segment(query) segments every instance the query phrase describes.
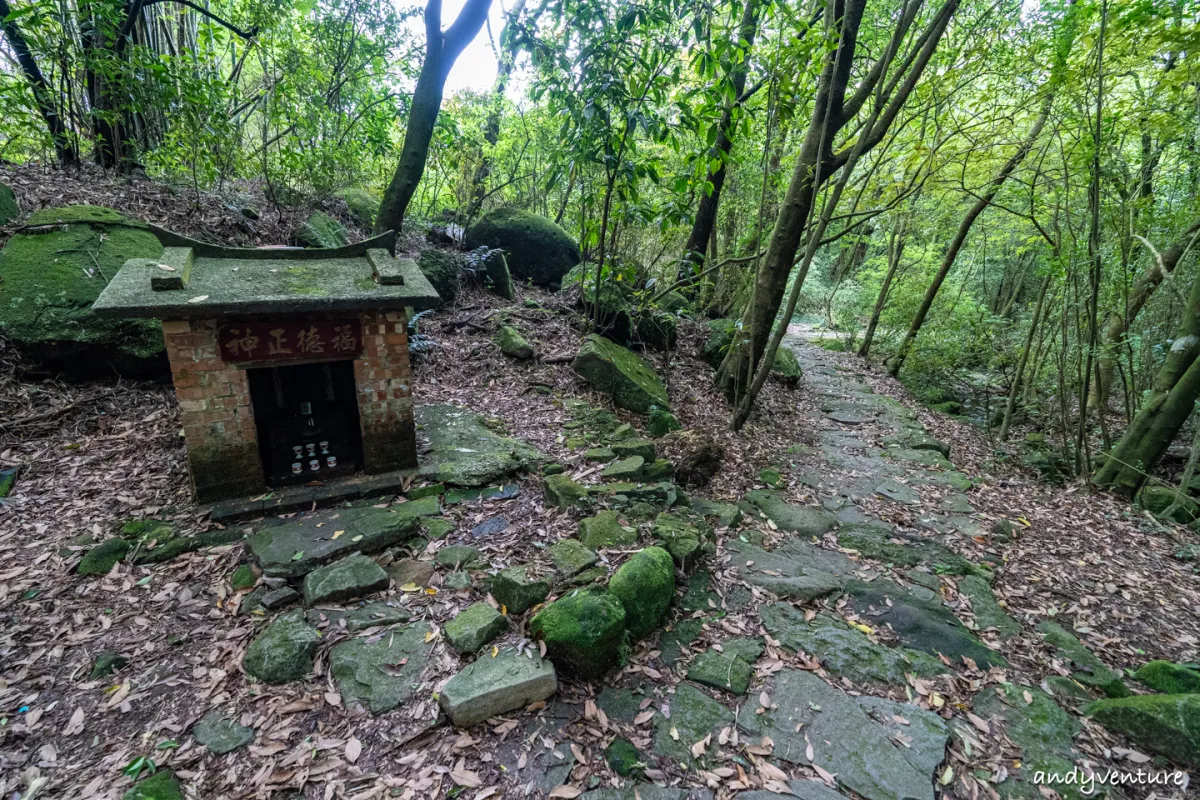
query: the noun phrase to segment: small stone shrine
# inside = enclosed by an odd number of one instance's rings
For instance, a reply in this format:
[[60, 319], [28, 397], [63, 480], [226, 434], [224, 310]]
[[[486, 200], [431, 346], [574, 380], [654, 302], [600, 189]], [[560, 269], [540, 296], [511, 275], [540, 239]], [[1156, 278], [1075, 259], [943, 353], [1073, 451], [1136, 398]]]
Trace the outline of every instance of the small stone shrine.
[[350, 246], [320, 250], [285, 248], [237, 249], [210, 245], [158, 230], [166, 248], [159, 260], [131, 259], [119, 271], [93, 305], [99, 316], [160, 318], [187, 445], [189, 471], [196, 499], [201, 502], [234, 499], [292, 485], [415, 468], [417, 460], [407, 332], [408, 314], [436, 306], [440, 298], [410, 258], [396, 258], [394, 232]]

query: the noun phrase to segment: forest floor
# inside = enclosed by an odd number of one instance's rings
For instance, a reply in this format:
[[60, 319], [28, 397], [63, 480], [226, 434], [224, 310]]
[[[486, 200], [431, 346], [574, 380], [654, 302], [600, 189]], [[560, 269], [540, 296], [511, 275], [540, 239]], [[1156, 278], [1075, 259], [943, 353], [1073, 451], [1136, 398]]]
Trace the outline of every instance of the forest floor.
[[[738, 435], [727, 431], [729, 409], [698, 352], [708, 329], [686, 321], [669, 364], [652, 354], [683, 427], [708, 433], [726, 449], [721, 470], [694, 498], [745, 504], [740, 523], [716, 525], [717, 550], [681, 581], [668, 627], [637, 642], [625, 663], [593, 683], [560, 678], [555, 697], [463, 731], [440, 718], [434, 692], [466, 662], [445, 643], [444, 625], [471, 602], [489, 599], [480, 571], [465, 590], [450, 590], [436, 554], [447, 545], [470, 543], [492, 568], [545, 561], [546, 546], [577, 534], [580, 516], [548, 508], [537, 475], [514, 476], [516, 497], [442, 505], [448, 535], [412, 541], [387, 557], [422, 564], [422, 591], [395, 583], [376, 598], [412, 614], [403, 626], [352, 633], [321, 616], [322, 640], [309, 678], [275, 687], [254, 682], [242, 671], [242, 656], [272, 614], [244, 613], [230, 576], [246, 556], [240, 543], [194, 552], [155, 566], [119, 563], [105, 576], [80, 576], [74, 571], [82, 553], [133, 517], [167, 520], [183, 536], [222, 528], [190, 502], [177, 410], [169, 387], [120, 382], [74, 386], [24, 379], [10, 368], [0, 388], [9, 425], [0, 441], [0, 463], [25, 466], [13, 493], [0, 504], [0, 797], [120, 798], [134, 783], [125, 768], [141, 757], [174, 774], [190, 797], [405, 797], [763, 798], [770, 791], [810, 798], [1053, 797], [1053, 788], [1033, 784], [1033, 768], [1168, 769], [1078, 713], [1099, 686], [1151, 659], [1200, 661], [1200, 575], [1171, 556], [1196, 536], [1080, 486], [1049, 487], [997, 456], [979, 429], [920, 408], [899, 384], [851, 356], [810, 345], [799, 327], [788, 340], [806, 372], [798, 388], [768, 383], [754, 418]], [[417, 405], [455, 404], [491, 417], [583, 483], [599, 482], [599, 470], [575, 444], [578, 398], [641, 429], [644, 419], [616, 410], [557, 358], [574, 354], [582, 338], [562, 297], [527, 288], [513, 304], [472, 289], [421, 325], [437, 345], [413, 367]], [[397, 707], [375, 715], [353, 703], [331, 671], [331, 651], [356, 638], [377, 642], [419, 625], [428, 629]], [[218, 756], [192, 738], [193, 725], [213, 709], [252, 730], [250, 745]], [[532, 363], [504, 359], [490, 340], [501, 318], [519, 327], [539, 352]], [[335, 528], [340, 508], [246, 520], [235, 527], [247, 533], [302, 520]], [[642, 762], [640, 781], [617, 776], [604, 752], [617, 735], [633, 743]], [[752, 664], [748, 686], [740, 693], [712, 687], [712, 663], [738, 668]], [[526, 646], [528, 615], [510, 615], [510, 629], [494, 644]], [[1125, 788], [1124, 797], [1189, 797], [1187, 787]], [[112, 674], [91, 676], [100, 653], [119, 652], [127, 661]], [[602, 550], [602, 565], [617, 565], [630, 549]], [[1044, 626], [1049, 621], [1072, 633], [1087, 649]], [[404, 498], [377, 498], [370, 505], [396, 509]], [[649, 542], [649, 525], [625, 518]], [[947, 445], [951, 466], [931, 448]]]

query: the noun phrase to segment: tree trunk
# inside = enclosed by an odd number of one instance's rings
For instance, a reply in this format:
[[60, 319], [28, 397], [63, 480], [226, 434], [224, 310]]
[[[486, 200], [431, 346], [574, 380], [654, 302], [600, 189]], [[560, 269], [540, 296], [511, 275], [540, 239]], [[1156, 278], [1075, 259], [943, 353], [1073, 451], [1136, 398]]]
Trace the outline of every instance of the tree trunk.
[[863, 341], [857, 354], [864, 359], [868, 358], [876, 330], [887, 301], [907, 240], [907, 214], [900, 213], [892, 230], [889, 245], [888, 267], [864, 335]]
[[717, 170], [709, 170], [704, 189], [711, 183], [711, 192], [702, 189], [693, 226], [684, 249], [684, 262], [694, 264], [697, 272], [704, 262], [704, 250], [712, 235], [716, 222], [719, 203], [727, 171], [727, 159], [732, 147], [732, 131], [734, 124], [734, 114], [745, 100], [743, 96], [749, 68], [749, 56], [757, 32], [759, 7], [757, 0], [747, 0], [738, 30], [739, 45], [744, 49], [743, 60], [733, 69], [732, 76], [734, 100], [726, 105], [719, 122], [717, 138], [710, 155], [718, 161]]
[[945, 254], [944, 258], [919, 307], [908, 331], [895, 356], [887, 362], [888, 373], [894, 378], [898, 375], [929, 312], [939, 292], [967, 238], [976, 220], [991, 203], [1011, 174], [1022, 162], [1032, 148], [1047, 120], [1053, 103], [1054, 93], [1050, 90], [1044, 98], [1041, 109], [1028, 135], [992, 181], [984, 195], [978, 199], [961, 222], [959, 227]]
[[429, 0], [425, 10], [426, 54], [414, 93], [399, 163], [392, 179], [385, 191], [375, 226], [375, 232], [401, 229], [407, 210], [422, 176], [428, 156], [430, 144], [443, 96], [445, 81], [459, 54], [481, 29], [490, 7], [491, 0], [468, 0], [456, 20], [444, 34], [441, 30], [441, 0]]
[[[498, 141], [502, 118], [504, 98], [508, 82], [515, 65], [517, 42], [513, 30], [525, 8], [526, 0], [518, 0], [508, 15], [508, 20], [500, 36], [498, 57], [498, 72], [493, 86], [492, 97], [484, 127], [484, 138], [486, 145], [472, 179], [473, 199], [464, 220], [464, 225], [478, 213], [487, 194], [486, 189], [487, 180], [491, 173], [491, 160], [489, 149], [495, 147]], [[544, 1], [534, 17], [540, 16], [546, 5]]]
[[1153, 253], [1154, 264], [1147, 268], [1135, 281], [1131, 288], [1124, 318], [1114, 310], [1110, 315], [1099, 356], [1097, 383], [1093, 388], [1093, 409], [1106, 407], [1111, 391], [1117, 353], [1123, 343], [1130, 327], [1163, 280], [1170, 277], [1181, 259], [1193, 245], [1195, 240], [1200, 234], [1200, 219], [1197, 219], [1179, 241], [1161, 254]]
[[1000, 442], [1006, 441], [1024, 374], [1033, 346], [1035, 334], [1042, 314], [1044, 304], [1051, 283], [1052, 273], [1046, 276], [1040, 289], [1023, 350], [1020, 357], [1010, 390], [999, 435]]
[[29, 83], [37, 108], [45, 123], [52, 140], [57, 160], [64, 165], [74, 165], [77, 161], [77, 155], [72, 145], [53, 98], [53, 90], [42, 73], [17, 23], [8, 19], [12, 11], [7, 0], [0, 0], [0, 27], [9, 43], [24, 74]]
[[[836, 3], [826, 25], [840, 23], [841, 29], [837, 47], [827, 55], [813, 103], [813, 116], [764, 261], [757, 272], [755, 288], [743, 328], [749, 333], [744, 342], [731, 346], [717, 376], [730, 394], [736, 393], [739, 386], [745, 386], [730, 424], [738, 431], [749, 417], [787, 327], [809, 267], [843, 188], [856, 161], [881, 142], [923, 73], [958, 6], [958, 0], [945, 0], [902, 61], [902, 70], [887, 82], [883, 81], [921, 6], [918, 1], [907, 6], [882, 54], [850, 98], [844, 96], [866, 0], [850, 0], [844, 4]], [[814, 226], [789, 297], [785, 320], [772, 332], [798, 247], [816, 204], [817, 191], [833, 174], [844, 167], [845, 172]], [[862, 123], [854, 142], [836, 155], [829, 150], [836, 133], [859, 114], [870, 99], [872, 111]]]

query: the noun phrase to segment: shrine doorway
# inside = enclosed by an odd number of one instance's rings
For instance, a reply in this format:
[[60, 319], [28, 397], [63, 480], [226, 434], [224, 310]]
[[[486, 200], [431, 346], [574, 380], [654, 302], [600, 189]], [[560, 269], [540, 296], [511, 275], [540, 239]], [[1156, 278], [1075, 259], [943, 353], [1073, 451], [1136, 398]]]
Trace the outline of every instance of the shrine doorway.
[[247, 369], [249, 386], [264, 476], [269, 487], [280, 487], [351, 475], [363, 467], [363, 453], [353, 363], [350, 359], [324, 362]]

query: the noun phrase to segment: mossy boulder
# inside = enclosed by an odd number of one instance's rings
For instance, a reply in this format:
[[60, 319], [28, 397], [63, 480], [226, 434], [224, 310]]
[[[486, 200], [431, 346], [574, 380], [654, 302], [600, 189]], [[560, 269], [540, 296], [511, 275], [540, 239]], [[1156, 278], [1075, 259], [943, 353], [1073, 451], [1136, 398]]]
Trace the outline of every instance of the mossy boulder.
[[1163, 660], [1155, 660], [1145, 664], [1134, 673], [1134, 678], [1155, 691], [1167, 694], [1200, 694], [1200, 670]]
[[297, 609], [278, 616], [250, 645], [243, 658], [243, 667], [247, 674], [256, 679], [269, 684], [280, 684], [305, 679], [312, 670], [313, 657], [321, 637], [320, 633], [306, 621], [304, 614]]
[[350, 216], [358, 225], [365, 229], [371, 229], [374, 224], [376, 216], [380, 207], [380, 199], [370, 192], [360, 187], [351, 187], [338, 192], [337, 197], [345, 202]]
[[432, 248], [421, 251], [417, 262], [419, 270], [429, 281], [440, 297], [443, 305], [452, 303], [456, 298], [459, 291], [464, 263], [462, 255], [454, 251]]
[[668, 409], [657, 406], [652, 406], [649, 412], [648, 433], [656, 438], [665, 436], [675, 431], [682, 430], [682, 425]]
[[528, 360], [533, 358], [535, 354], [533, 348], [517, 329], [508, 325], [501, 325], [495, 340], [504, 356], [517, 360]]
[[616, 737], [604, 750], [605, 761], [614, 772], [623, 777], [628, 777], [643, 770], [645, 766], [643, 757], [636, 748], [629, 740], [622, 737]]
[[9, 186], [0, 182], [0, 225], [5, 225], [18, 217], [20, 213], [15, 194]]
[[[721, 364], [739, 331], [737, 319], [718, 319], [707, 322], [710, 333], [701, 350], [702, 357], [714, 370]], [[793, 386], [799, 382], [802, 372], [799, 364], [793, 352], [784, 345], [777, 350], [772, 366], [771, 377], [778, 380], [786, 385]]]
[[483, 279], [487, 287], [493, 294], [510, 301], [516, 298], [515, 286], [508, 263], [503, 251], [496, 250], [488, 252], [483, 261], [482, 267]]
[[669, 401], [666, 391], [654, 370], [642, 359], [629, 350], [603, 337], [594, 334], [588, 336], [573, 362], [573, 368], [598, 391], [609, 395], [617, 406], [637, 413], [648, 414], [652, 407], [669, 408]]
[[464, 655], [472, 654], [506, 631], [509, 626], [508, 619], [486, 603], [476, 602], [460, 612], [443, 626], [447, 640], [456, 651]]
[[565, 230], [546, 217], [511, 207], [503, 207], [489, 212], [467, 230], [464, 244], [470, 249], [485, 247], [503, 250], [507, 255], [508, 267], [513, 277], [519, 281], [530, 281], [538, 285], [554, 287], [559, 284], [570, 269], [581, 262], [581, 258], [578, 245]]
[[609, 581], [609, 592], [620, 600], [625, 610], [626, 628], [634, 640], [647, 635], [662, 623], [675, 592], [675, 571], [673, 557], [663, 548], [649, 547], [633, 555], [618, 569]]
[[31, 216], [26, 227], [11, 238], [0, 255], [0, 329], [18, 349], [47, 366], [75, 376], [118, 373], [137, 375], [165, 373], [167, 367], [160, 324], [156, 320], [98, 318], [90, 308], [103, 289], [129, 258], [159, 258], [163, 247], [147, 226], [111, 210], [93, 206], [72, 206], [40, 210]]
[[548, 605], [531, 619], [530, 633], [545, 642], [548, 656], [559, 670], [587, 681], [600, 677], [619, 660], [620, 648], [624, 640], [626, 613], [621, 601], [614, 595], [598, 587], [590, 587], [575, 590]]
[[1188, 525], [1200, 518], [1200, 506], [1193, 500], [1185, 495], [1180, 494], [1174, 487], [1154, 485], [1144, 487], [1138, 497], [1138, 501], [1141, 507], [1149, 511], [1157, 517], [1162, 517], [1174, 503], [1175, 507], [1168, 518], [1180, 524]]
[[1137, 747], [1165, 756], [1182, 765], [1200, 768], [1200, 694], [1182, 694], [1178, 695], [1148, 695], [1096, 701], [1085, 708], [1085, 713], [1110, 730], [1127, 736]]
[[635, 528], [622, 525], [618, 513], [613, 510], [602, 510], [597, 515], [581, 520], [579, 527], [579, 539], [587, 548], [599, 549], [628, 546], [636, 542], [637, 532]]
[[323, 211], [314, 211], [295, 232], [293, 237], [297, 245], [308, 248], [334, 248], [343, 246], [349, 243], [349, 236], [344, 226], [337, 220]]

